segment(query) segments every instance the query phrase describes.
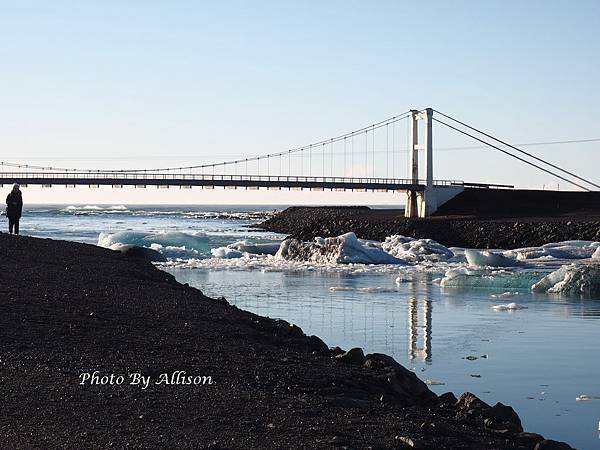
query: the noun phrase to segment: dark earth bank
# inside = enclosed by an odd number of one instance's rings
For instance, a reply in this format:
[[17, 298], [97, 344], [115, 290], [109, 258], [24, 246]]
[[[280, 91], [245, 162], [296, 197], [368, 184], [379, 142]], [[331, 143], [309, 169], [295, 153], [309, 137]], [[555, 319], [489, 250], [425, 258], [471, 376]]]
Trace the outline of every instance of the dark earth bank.
[[382, 241], [388, 236], [396, 234], [418, 238], [428, 238], [433, 239], [448, 247], [453, 246], [471, 248], [497, 248], [508, 249], [531, 246], [539, 246], [546, 243], [576, 239], [600, 241], [600, 215], [587, 215], [581, 214], [550, 217], [486, 218], [436, 216], [424, 219], [404, 219], [403, 210], [383, 209], [372, 209], [365, 207], [291, 207], [254, 227], [289, 235], [297, 239], [310, 240], [317, 236], [324, 237], [336, 236], [352, 231], [360, 238]]
[[[559, 449], [571, 447], [522, 431], [519, 418], [510, 407], [499, 404], [490, 406], [468, 393], [458, 400], [450, 393], [438, 397], [412, 373], [387, 356], [379, 354], [364, 355], [361, 349], [329, 349], [319, 338], [304, 335], [298, 327], [239, 310], [222, 299], [210, 299], [149, 264], [141, 253], [123, 254], [89, 245], [0, 234], [0, 342], [0, 387], [1, 391], [0, 444], [2, 448], [319, 448], [522, 449]], [[191, 376], [210, 376], [213, 384], [154, 384], [165, 372], [169, 377], [180, 370]], [[80, 385], [80, 374], [97, 371], [100, 376], [123, 375], [127, 380], [121, 385]], [[147, 389], [128, 384], [130, 373], [140, 373], [152, 380]]]

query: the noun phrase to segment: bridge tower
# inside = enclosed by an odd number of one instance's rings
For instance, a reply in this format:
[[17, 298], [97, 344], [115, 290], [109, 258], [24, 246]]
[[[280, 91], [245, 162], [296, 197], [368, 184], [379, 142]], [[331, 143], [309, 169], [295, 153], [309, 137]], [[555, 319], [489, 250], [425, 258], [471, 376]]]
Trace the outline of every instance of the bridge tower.
[[[427, 108], [422, 111], [410, 110], [410, 143], [409, 147], [411, 171], [411, 180], [413, 185], [425, 185], [425, 188], [414, 189], [407, 191], [407, 202], [405, 210], [405, 218], [426, 217], [434, 213], [439, 206], [458, 194], [463, 190], [462, 186], [435, 186], [433, 180], [433, 137], [432, 133], [433, 113], [433, 108]], [[425, 180], [419, 179], [419, 151], [425, 151]], [[423, 144], [419, 144], [419, 123], [424, 123]]]

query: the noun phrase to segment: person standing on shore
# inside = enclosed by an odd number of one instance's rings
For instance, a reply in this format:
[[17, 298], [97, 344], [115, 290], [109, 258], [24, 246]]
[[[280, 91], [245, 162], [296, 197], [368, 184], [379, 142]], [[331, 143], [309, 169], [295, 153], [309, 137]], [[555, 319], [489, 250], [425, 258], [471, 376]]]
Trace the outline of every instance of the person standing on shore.
[[19, 235], [19, 221], [21, 217], [22, 213], [22, 208], [23, 204], [22, 195], [19, 184], [14, 183], [12, 191], [8, 195], [6, 199], [6, 216], [8, 217], [9, 227], [9, 233]]

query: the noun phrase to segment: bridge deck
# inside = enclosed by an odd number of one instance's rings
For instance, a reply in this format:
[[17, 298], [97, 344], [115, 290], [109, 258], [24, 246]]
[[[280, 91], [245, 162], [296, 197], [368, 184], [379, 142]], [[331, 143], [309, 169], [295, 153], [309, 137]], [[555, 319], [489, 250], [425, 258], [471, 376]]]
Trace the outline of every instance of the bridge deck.
[[[319, 189], [350, 189], [416, 191], [423, 191], [426, 186], [425, 180], [418, 180], [387, 178], [324, 177], [298, 176], [238, 175], [187, 174], [120, 172], [75, 172], [55, 173], [45, 172], [33, 173], [17, 172], [9, 173], [0, 173], [0, 185], [16, 183], [24, 185], [69, 185], [152, 186], [198, 186], [211, 187], [282, 188], [291, 189], [296, 188]], [[455, 180], [436, 180], [433, 186], [462, 186], [464, 182]]]

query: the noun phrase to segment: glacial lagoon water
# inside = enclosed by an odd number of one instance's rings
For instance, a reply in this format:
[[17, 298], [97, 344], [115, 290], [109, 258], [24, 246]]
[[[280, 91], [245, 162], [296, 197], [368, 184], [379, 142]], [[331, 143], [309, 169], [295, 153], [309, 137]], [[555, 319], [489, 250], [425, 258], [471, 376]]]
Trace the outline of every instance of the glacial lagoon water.
[[[176, 276], [178, 280], [199, 288], [209, 296], [225, 298], [239, 307], [265, 316], [284, 319], [298, 325], [308, 334], [315, 334], [331, 346], [362, 347], [366, 352], [385, 352], [413, 370], [438, 393], [471, 391], [488, 403], [502, 402], [513, 406], [523, 421], [524, 428], [554, 439], [563, 440], [580, 449], [600, 448], [599, 422], [600, 396], [600, 299], [531, 292], [528, 279], [507, 289], [490, 282], [472, 286], [443, 286], [440, 280], [450, 268], [462, 268], [466, 263], [429, 262], [417, 265], [388, 265], [297, 263], [277, 260], [271, 256], [241, 255], [221, 250], [237, 241], [245, 241], [244, 245], [279, 242], [283, 236], [247, 227], [275, 208], [256, 206], [108, 206], [72, 206], [27, 206], [21, 227], [23, 234], [92, 243], [113, 243], [115, 235], [124, 241], [154, 236], [144, 242], [168, 256], [171, 262], [161, 267]], [[521, 278], [538, 277], [556, 268], [556, 262], [542, 262], [527, 273], [519, 273]], [[513, 303], [520, 309], [493, 308]]]

